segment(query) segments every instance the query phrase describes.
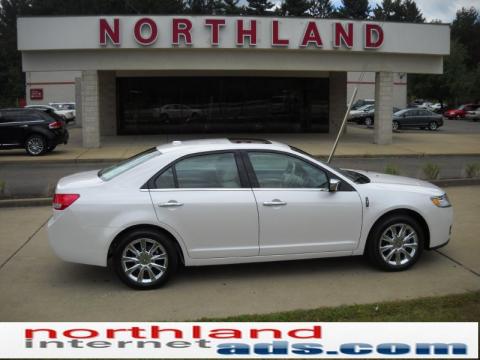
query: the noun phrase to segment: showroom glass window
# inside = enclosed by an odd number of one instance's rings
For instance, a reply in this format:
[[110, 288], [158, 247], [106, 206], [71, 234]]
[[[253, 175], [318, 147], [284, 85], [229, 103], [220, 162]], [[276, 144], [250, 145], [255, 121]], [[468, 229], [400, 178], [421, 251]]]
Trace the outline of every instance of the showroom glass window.
[[118, 134], [208, 133], [223, 132], [328, 132], [329, 78], [250, 77], [246, 76], [238, 77], [193, 77], [147, 77], [137, 78], [133, 77], [117, 79], [118, 97]]

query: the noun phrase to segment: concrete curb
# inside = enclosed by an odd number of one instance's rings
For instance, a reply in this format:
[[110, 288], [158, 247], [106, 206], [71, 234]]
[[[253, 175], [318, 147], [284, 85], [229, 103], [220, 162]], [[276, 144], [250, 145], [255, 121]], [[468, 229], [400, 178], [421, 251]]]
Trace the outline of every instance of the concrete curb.
[[[26, 198], [24, 199], [6, 199], [0, 200], [0, 208], [22, 207], [45, 206], [51, 206], [52, 202], [52, 198]], [[468, 186], [476, 185], [480, 185], [480, 178], [466, 178], [464, 179], [448, 179], [430, 180], [430, 182], [440, 187]]]
[[52, 203], [52, 198], [27, 198], [25, 199], [8, 199], [0, 200], [0, 208], [21, 207], [45, 206], [50, 206]]

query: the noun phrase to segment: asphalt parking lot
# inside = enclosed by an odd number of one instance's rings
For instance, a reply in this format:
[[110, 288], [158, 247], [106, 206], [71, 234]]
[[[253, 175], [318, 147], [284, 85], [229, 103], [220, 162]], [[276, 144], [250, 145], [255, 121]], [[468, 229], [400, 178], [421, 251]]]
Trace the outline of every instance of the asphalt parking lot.
[[373, 303], [382, 301], [459, 293], [480, 289], [480, 263], [477, 258], [480, 248], [478, 215], [480, 211], [480, 186], [474, 187], [453, 187], [447, 189], [455, 208], [455, 222], [452, 240], [448, 246], [437, 251], [426, 252], [420, 262], [410, 271], [398, 273], [385, 273], [372, 268], [360, 257], [257, 264], [202, 267], [181, 269], [178, 275], [163, 288], [145, 292], [134, 291], [121, 284], [108, 269], [65, 263], [55, 257], [48, 246], [45, 226], [51, 211], [48, 207], [0, 209], [0, 321], [174, 321], [252, 313], [262, 313], [359, 303]]

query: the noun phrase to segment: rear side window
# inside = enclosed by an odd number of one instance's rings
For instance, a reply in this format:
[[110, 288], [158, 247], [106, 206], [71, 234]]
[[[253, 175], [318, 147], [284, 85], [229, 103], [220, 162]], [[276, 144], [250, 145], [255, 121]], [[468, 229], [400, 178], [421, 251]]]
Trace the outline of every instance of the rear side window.
[[161, 154], [156, 148], [151, 148], [130, 158], [111, 166], [101, 170], [98, 172], [98, 176], [104, 181], [108, 181], [121, 174], [127, 171], [132, 169], [137, 166]]
[[190, 157], [179, 161], [161, 174], [155, 181], [154, 186], [156, 189], [181, 188], [240, 188], [242, 187], [234, 153], [218, 153], [216, 154], [209, 154]]

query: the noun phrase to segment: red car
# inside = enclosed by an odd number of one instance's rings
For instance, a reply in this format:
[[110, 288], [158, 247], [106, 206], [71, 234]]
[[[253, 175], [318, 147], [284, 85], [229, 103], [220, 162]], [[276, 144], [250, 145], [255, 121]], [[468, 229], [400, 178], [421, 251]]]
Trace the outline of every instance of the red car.
[[466, 105], [462, 105], [456, 109], [447, 110], [443, 115], [447, 118], [450, 119], [454, 119], [465, 118], [466, 115], [468, 111], [474, 111], [480, 108], [480, 104], [464, 104]]

